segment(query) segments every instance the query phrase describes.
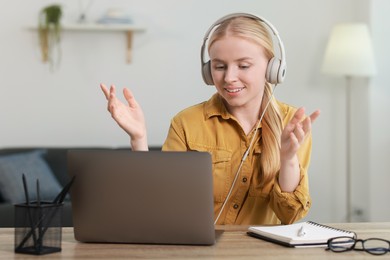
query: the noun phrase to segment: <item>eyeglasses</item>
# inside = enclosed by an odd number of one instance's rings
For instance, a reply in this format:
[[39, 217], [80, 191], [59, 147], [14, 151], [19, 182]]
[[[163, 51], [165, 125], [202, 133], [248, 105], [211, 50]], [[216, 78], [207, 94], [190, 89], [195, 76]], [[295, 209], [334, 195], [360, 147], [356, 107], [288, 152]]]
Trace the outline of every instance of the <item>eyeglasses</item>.
[[[325, 250], [330, 250], [334, 252], [344, 252], [352, 250], [363, 251], [367, 252], [374, 255], [381, 255], [385, 254], [390, 251], [390, 241], [384, 239], [378, 238], [360, 239], [348, 237], [336, 237], [328, 240], [327, 244], [328, 248]], [[355, 247], [360, 242], [362, 247]]]

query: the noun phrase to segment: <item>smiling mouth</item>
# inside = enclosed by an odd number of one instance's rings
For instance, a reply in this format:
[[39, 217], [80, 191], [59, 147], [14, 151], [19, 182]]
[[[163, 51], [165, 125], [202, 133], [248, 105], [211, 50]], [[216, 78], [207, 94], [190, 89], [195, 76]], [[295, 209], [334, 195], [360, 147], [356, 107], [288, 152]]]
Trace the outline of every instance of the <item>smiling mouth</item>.
[[229, 93], [236, 93], [241, 91], [245, 88], [228, 89], [224, 88], [226, 89], [225, 90]]

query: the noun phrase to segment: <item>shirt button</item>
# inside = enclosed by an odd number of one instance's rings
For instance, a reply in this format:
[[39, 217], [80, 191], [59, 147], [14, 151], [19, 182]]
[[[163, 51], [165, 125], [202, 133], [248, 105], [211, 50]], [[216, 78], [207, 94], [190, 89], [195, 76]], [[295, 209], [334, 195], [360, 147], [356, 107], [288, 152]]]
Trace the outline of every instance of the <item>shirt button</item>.
[[242, 180], [244, 183], [247, 182], [247, 178], [245, 176]]
[[236, 209], [240, 208], [239, 207], [239, 205], [238, 204], [234, 204], [233, 208]]

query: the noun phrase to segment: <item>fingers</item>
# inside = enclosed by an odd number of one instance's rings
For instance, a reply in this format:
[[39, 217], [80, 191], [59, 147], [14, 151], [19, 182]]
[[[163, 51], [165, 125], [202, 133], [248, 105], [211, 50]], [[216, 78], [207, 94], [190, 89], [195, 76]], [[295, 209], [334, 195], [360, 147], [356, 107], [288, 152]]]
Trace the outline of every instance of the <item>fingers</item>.
[[[115, 85], [111, 85], [110, 89], [107, 88], [105, 84], [101, 83], [100, 85], [101, 89], [104, 94], [106, 98], [109, 102], [115, 97], [116, 89]], [[123, 91], [124, 96], [130, 107], [135, 107], [138, 105], [134, 97], [134, 96], [130, 90], [126, 88], [124, 88]]]
[[305, 130], [303, 125], [299, 123], [298, 124], [297, 123], [293, 132], [293, 134], [298, 142], [300, 143], [305, 137], [307, 132]]
[[111, 114], [114, 117], [118, 112], [119, 111], [124, 111], [122, 110], [126, 108], [125, 107], [134, 109], [138, 109], [140, 107], [139, 106], [134, 96], [131, 91], [127, 88], [123, 88], [123, 94], [128, 104], [128, 106], [127, 106], [116, 97], [116, 89], [115, 85], [111, 85], [109, 90], [105, 84], [101, 83], [100, 86], [108, 102], [107, 105], [107, 109]]
[[109, 97], [109, 91], [105, 85], [106, 84], [101, 83], [100, 85], [101, 89], [104, 94], [107, 100]]
[[112, 114], [114, 110], [117, 103], [117, 100], [115, 94], [116, 88], [115, 90], [115, 85], [111, 85], [110, 89], [107, 88], [105, 84], [101, 83], [100, 86], [108, 102], [107, 106], [107, 110]]
[[116, 97], [115, 96], [115, 94], [116, 90], [115, 85], [111, 85], [110, 90], [110, 98]]
[[305, 114], [305, 108], [301, 107], [295, 112], [295, 113], [293, 118], [290, 121], [290, 123], [295, 124], [299, 123], [304, 118]]
[[317, 109], [316, 111], [312, 113], [309, 117], [306, 117], [304, 121], [302, 123], [303, 129], [305, 133], [307, 133], [311, 130], [311, 126], [314, 121], [319, 117], [320, 113], [319, 109], [318, 111]]
[[287, 132], [295, 134], [298, 140], [304, 140], [300, 137], [304, 137], [308, 134], [307, 133], [311, 131], [311, 124], [318, 118], [320, 114], [320, 110], [318, 110], [314, 111], [311, 115], [305, 118], [305, 109], [302, 107], [295, 112], [294, 116], [286, 127]]
[[105, 84], [101, 83], [100, 86], [107, 100], [109, 100], [111, 98], [115, 97], [115, 91], [116, 93], [115, 85], [111, 85], [110, 89], [108, 91], [108, 89]]
[[318, 118], [320, 114], [320, 110], [318, 110], [314, 111], [310, 116], [309, 115], [311, 122], [313, 122]]
[[294, 154], [298, 149], [300, 145], [306, 137], [306, 133], [307, 134], [303, 129], [303, 127], [301, 123], [297, 123], [292, 131], [288, 132], [286, 138], [286, 142], [289, 143], [288, 147], [290, 147], [291, 151], [295, 151], [291, 154]]
[[285, 128], [285, 131], [290, 132], [288, 133], [293, 132], [296, 127], [296, 126], [298, 123], [299, 125], [303, 118], [305, 113], [305, 109], [302, 107], [301, 106], [295, 113], [293, 117], [289, 122]]
[[124, 88], [123, 91], [124, 96], [126, 100], [131, 108], [136, 108], [138, 105], [137, 101], [135, 100], [134, 96], [130, 90], [126, 88]]
[[116, 90], [115, 85], [111, 85], [109, 90], [105, 84], [101, 83], [100, 85], [101, 89], [105, 96], [108, 102], [108, 106], [107, 108], [109, 112], [112, 112], [113, 107], [114, 109], [114, 104], [117, 102], [115, 94]]
[[298, 150], [300, 143], [300, 142], [297, 137], [294, 133], [290, 133], [289, 137], [290, 141], [290, 146], [293, 151], [294, 151]]
[[317, 110], [309, 116], [305, 117], [305, 109], [301, 107], [295, 113], [293, 117], [286, 126], [282, 133], [281, 139], [282, 145], [281, 151], [282, 149], [285, 158], [289, 158], [295, 155], [300, 146], [304, 141], [310, 132], [311, 130], [311, 125], [318, 117], [321, 111]]
[[[305, 114], [305, 108], [301, 107], [295, 112], [295, 113], [293, 118], [292, 118], [290, 122], [294, 124], [300, 122], [304, 118]], [[309, 116], [311, 121], [312, 122], [313, 122], [317, 119], [320, 114], [320, 110], [316, 110]]]

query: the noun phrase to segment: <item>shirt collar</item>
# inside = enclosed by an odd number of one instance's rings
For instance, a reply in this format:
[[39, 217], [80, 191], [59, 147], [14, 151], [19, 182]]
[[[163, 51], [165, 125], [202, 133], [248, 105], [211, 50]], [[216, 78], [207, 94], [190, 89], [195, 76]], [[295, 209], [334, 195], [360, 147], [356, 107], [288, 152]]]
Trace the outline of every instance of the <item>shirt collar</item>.
[[[223, 101], [221, 97], [218, 93], [216, 93], [207, 101], [206, 101], [204, 109], [205, 118], [208, 119], [215, 116], [219, 116], [224, 119], [226, 120], [231, 119], [236, 120], [235, 117], [228, 112]], [[261, 122], [258, 128], [261, 129], [262, 127], [262, 122]]]
[[205, 104], [205, 111], [204, 109], [205, 117], [208, 119], [215, 116], [219, 116], [226, 120], [227, 119], [229, 119], [233, 117], [227, 110], [220, 95], [216, 92]]

